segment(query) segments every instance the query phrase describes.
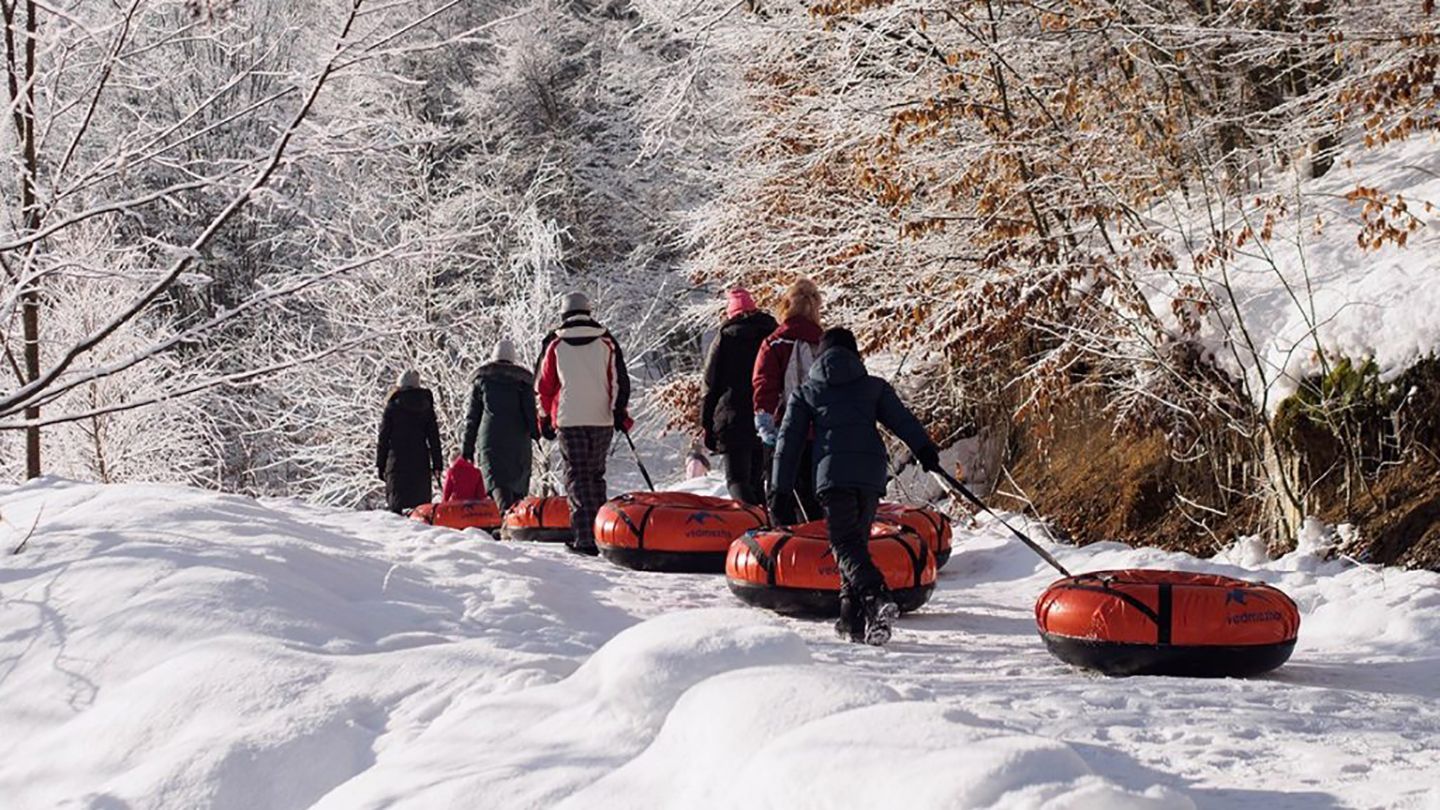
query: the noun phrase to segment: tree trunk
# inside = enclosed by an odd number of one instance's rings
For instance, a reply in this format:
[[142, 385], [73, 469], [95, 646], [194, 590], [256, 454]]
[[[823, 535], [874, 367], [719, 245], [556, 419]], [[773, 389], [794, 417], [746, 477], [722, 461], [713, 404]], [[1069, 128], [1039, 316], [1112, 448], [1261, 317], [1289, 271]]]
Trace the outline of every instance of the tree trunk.
[[[28, 382], [37, 379], [40, 374], [39, 331], [39, 299], [38, 292], [32, 289], [24, 293], [22, 300], [22, 322], [23, 330], [25, 371]], [[26, 443], [26, 479], [39, 477], [42, 473], [41, 454], [41, 429], [33, 425], [25, 429]], [[37, 421], [40, 416], [40, 409], [36, 407], [28, 407], [23, 411], [26, 421]]]
[[[36, 186], [38, 166], [35, 119], [36, 50], [38, 21], [36, 0], [27, 0], [26, 8], [23, 85], [18, 87], [13, 74], [11, 82], [12, 94], [21, 89], [14, 115], [22, 153], [21, 206], [27, 232], [34, 233], [40, 229], [42, 216]], [[23, 349], [26, 383], [35, 381], [40, 375], [40, 297], [36, 279], [21, 294]], [[32, 425], [26, 428], [26, 478], [40, 477], [42, 470], [40, 427]], [[40, 409], [36, 406], [26, 408], [23, 413], [27, 421], [39, 421]], [[21, 279], [32, 269], [33, 250], [22, 265]], [[13, 40], [7, 37], [8, 43], [13, 48]]]
[[1261, 431], [1258, 440], [1260, 446], [1262, 467], [1268, 484], [1267, 508], [1273, 540], [1280, 547], [1289, 549], [1294, 542], [1304, 518], [1305, 509], [1299, 495], [1298, 479], [1299, 475], [1298, 462], [1293, 453], [1287, 452], [1275, 439], [1269, 429]]

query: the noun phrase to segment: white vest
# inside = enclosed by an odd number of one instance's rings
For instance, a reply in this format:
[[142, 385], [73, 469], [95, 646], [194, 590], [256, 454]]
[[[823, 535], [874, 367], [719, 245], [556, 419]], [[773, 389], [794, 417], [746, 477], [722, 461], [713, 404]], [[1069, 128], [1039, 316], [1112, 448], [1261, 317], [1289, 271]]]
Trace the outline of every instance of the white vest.
[[[561, 385], [556, 411], [556, 427], [613, 426], [616, 394], [615, 367], [615, 350], [604, 329], [577, 324], [557, 330], [553, 348], [555, 367]], [[567, 343], [565, 338], [596, 338], [580, 345]]]

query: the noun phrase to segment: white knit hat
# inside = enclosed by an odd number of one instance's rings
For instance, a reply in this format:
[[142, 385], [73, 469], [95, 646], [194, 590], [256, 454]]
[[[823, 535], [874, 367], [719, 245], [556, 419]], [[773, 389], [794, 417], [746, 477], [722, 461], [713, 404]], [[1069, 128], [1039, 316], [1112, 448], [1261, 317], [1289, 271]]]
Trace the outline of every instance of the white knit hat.
[[502, 339], [497, 342], [492, 354], [492, 361], [499, 362], [515, 363], [517, 358], [517, 353], [514, 343], [508, 339]]
[[421, 379], [418, 371], [411, 369], [401, 373], [397, 382], [397, 387], [403, 389], [420, 387], [421, 383]]
[[577, 291], [573, 291], [568, 293], [564, 296], [562, 310], [562, 315], [568, 314], [574, 312], [580, 312], [589, 313], [591, 310], [591, 304], [589, 299], [584, 293]]

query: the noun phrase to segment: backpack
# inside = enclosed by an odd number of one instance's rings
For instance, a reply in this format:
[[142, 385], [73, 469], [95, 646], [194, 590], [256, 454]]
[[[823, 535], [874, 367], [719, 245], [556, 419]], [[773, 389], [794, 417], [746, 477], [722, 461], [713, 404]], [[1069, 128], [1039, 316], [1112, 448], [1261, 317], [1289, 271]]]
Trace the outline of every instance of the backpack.
[[782, 402], [788, 401], [792, 392], [800, 387], [808, 378], [810, 369], [815, 359], [815, 349], [807, 342], [800, 340], [791, 340], [792, 348], [784, 373], [783, 384]]

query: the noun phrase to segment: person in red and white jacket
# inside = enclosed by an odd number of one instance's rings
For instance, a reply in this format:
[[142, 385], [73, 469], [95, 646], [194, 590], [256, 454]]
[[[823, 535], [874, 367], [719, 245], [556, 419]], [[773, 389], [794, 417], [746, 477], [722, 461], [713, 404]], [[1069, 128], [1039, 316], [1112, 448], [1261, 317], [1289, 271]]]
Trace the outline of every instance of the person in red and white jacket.
[[590, 301], [583, 293], [571, 292], [564, 297], [561, 326], [544, 339], [536, 373], [536, 392], [539, 399], [539, 428], [544, 437], [558, 440], [565, 469], [565, 483], [571, 510], [572, 539], [566, 545], [577, 553], [598, 554], [593, 533], [594, 518], [608, 496], [605, 475], [607, 457], [614, 430], [628, 431], [633, 424], [628, 414], [630, 383], [621, 348], [612, 335], [592, 317]]

